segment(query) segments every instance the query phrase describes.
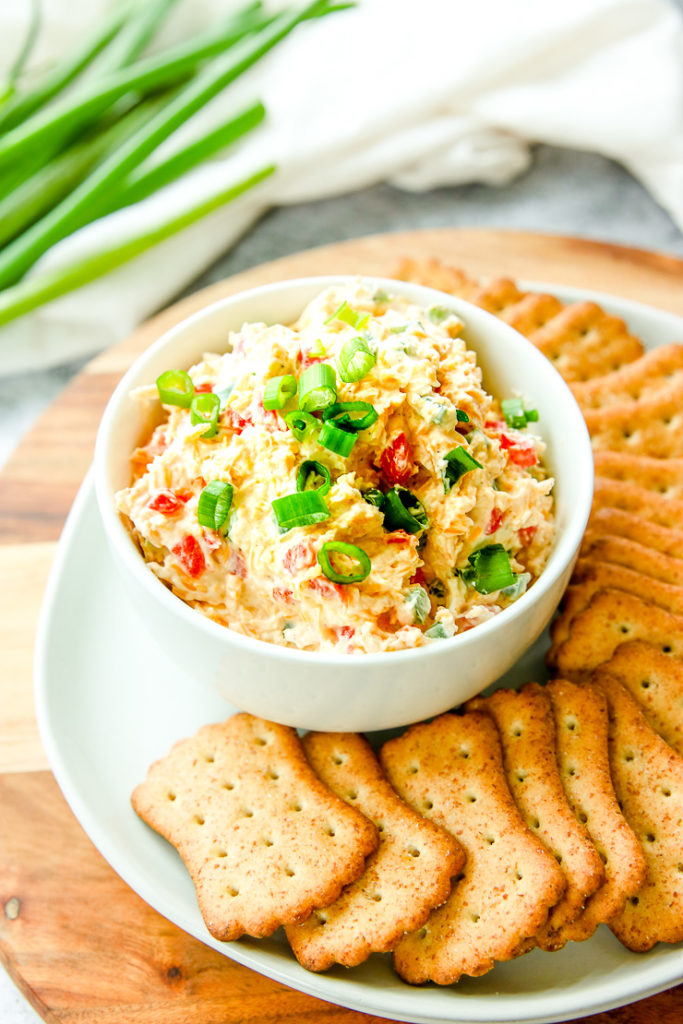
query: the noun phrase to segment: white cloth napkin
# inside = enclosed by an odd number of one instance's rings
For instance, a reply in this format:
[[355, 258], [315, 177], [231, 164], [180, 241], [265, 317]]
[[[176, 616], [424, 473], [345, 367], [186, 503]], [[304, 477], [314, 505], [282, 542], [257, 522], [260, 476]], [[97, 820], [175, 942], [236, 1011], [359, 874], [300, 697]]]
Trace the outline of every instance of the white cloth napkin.
[[[670, 0], [574, 0], [560, 5], [543, 0], [360, 0], [356, 8], [301, 26], [267, 58], [183, 128], [184, 137], [191, 137], [258, 97], [266, 103], [268, 121], [240, 145], [147, 200], [93, 223], [51, 249], [31, 273], [63, 265], [106, 247], [221, 188], [265, 162], [277, 162], [279, 172], [258, 189], [98, 281], [0, 329], [0, 374], [44, 366], [100, 349], [120, 339], [230, 247], [267, 207], [345, 193], [384, 181], [412, 191], [470, 182], [504, 185], [529, 165], [531, 143], [542, 142], [598, 152], [625, 164], [683, 229], [683, 18]], [[107, 0], [44, 0], [45, 26], [34, 62], [43, 63], [79, 38], [108, 5]], [[165, 44], [184, 37], [236, 4], [235, 0], [181, 0], [161, 36]], [[10, 3], [0, 8], [0, 66], [8, 65], [22, 35], [20, 5]]]

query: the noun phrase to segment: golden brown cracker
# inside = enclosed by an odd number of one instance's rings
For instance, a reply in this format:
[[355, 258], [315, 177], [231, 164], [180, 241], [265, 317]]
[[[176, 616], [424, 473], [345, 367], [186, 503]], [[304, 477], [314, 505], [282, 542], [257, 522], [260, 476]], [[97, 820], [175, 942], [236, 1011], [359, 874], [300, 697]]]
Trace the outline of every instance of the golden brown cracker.
[[591, 515], [589, 524], [583, 539], [580, 555], [588, 554], [598, 538], [609, 536], [617, 536], [637, 542], [662, 553], [674, 557], [680, 557], [683, 553], [683, 529], [663, 526], [640, 515], [618, 508], [604, 507], [595, 510]]
[[607, 706], [605, 696], [597, 688], [579, 685], [562, 679], [554, 679], [546, 685], [555, 720], [557, 760], [566, 795], [577, 818], [583, 823], [601, 857], [604, 867], [604, 882], [589, 898], [581, 915], [561, 929], [558, 937], [565, 941], [582, 941], [590, 937], [599, 925], [612, 919], [623, 907], [627, 899], [639, 891], [645, 876], [645, 860], [639, 842], [621, 812], [614, 791], [609, 767]]
[[627, 452], [606, 450], [594, 452], [594, 463], [596, 477], [635, 484], [644, 489], [654, 491], [662, 497], [683, 500], [683, 458], [663, 460], [646, 455], [638, 455]]
[[586, 900], [602, 883], [604, 877], [601, 860], [583, 825], [579, 822], [567, 801], [557, 765], [555, 722], [549, 696], [537, 683], [529, 683], [520, 690], [500, 689], [487, 698], [475, 698], [466, 705], [467, 709], [483, 711], [492, 717], [498, 728], [507, 780], [514, 799], [527, 825], [560, 864], [566, 880], [566, 888], [562, 898], [551, 911], [547, 922], [535, 938], [539, 946], [547, 950], [559, 949], [566, 942], [557, 931], [577, 918], [582, 911]]
[[[629, 481], [624, 481], [597, 476], [594, 482], [594, 488], [591, 520], [597, 511], [609, 507], [622, 510], [640, 516], [647, 520], [667, 528], [679, 529], [683, 521], [683, 500], [670, 497], [662, 498], [658, 493]], [[660, 459], [662, 466], [676, 460]], [[602, 453], [594, 452], [594, 457]]]
[[628, 538], [607, 535], [594, 539], [588, 551], [583, 553], [581, 562], [587, 564], [595, 562], [610, 563], [626, 567], [635, 572], [677, 587], [683, 586], [683, 559], [670, 556], [648, 546]]
[[636, 700], [650, 725], [679, 755], [683, 756], [683, 663], [664, 654], [658, 649], [643, 641], [634, 641], [620, 646], [602, 668], [621, 683]]
[[683, 456], [683, 379], [676, 379], [667, 388], [637, 402], [621, 403], [593, 410], [584, 410], [584, 418], [590, 434], [593, 451], [603, 450], [622, 451], [664, 459]]
[[595, 680], [607, 697], [609, 708], [609, 748], [611, 773], [616, 794], [625, 817], [641, 843], [647, 866], [646, 878], [639, 892], [627, 900], [622, 911], [608, 923], [611, 930], [626, 947], [634, 951], [647, 951], [659, 942], [675, 943], [683, 940], [683, 797], [683, 759], [651, 728], [636, 702], [620, 682], [604, 670], [595, 674]]
[[244, 934], [263, 936], [271, 934], [279, 925], [305, 918], [316, 907], [334, 902], [344, 886], [363, 874], [366, 856], [375, 850], [379, 842], [374, 824], [327, 789], [310, 768], [295, 730], [242, 713], [220, 723], [204, 726], [197, 734], [176, 744], [170, 753], [152, 765], [145, 781], [138, 785], [132, 795], [133, 806], [142, 819], [177, 848], [195, 884], [199, 907], [209, 932], [220, 940], [230, 941]]
[[667, 584], [620, 565], [579, 560], [573, 577], [574, 581], [563, 596], [561, 614], [551, 623], [551, 639], [555, 647], [567, 640], [574, 617], [586, 608], [596, 593], [609, 589], [625, 591], [677, 615], [683, 616], [683, 588]]
[[431, 980], [441, 984], [452, 984], [464, 974], [476, 977], [489, 971], [497, 961], [510, 959], [521, 951], [525, 939], [532, 937], [543, 927], [551, 907], [561, 898], [566, 881], [557, 863], [525, 825], [507, 787], [496, 727], [488, 715], [472, 711], [462, 716], [450, 714], [409, 728], [403, 735], [383, 745], [380, 758], [391, 784], [410, 805], [456, 836], [466, 850], [467, 862], [446, 903], [432, 912], [422, 928], [403, 937], [394, 951], [394, 966], [401, 977], [413, 984]]
[[547, 356], [567, 381], [582, 381], [611, 372], [642, 355], [644, 346], [629, 333], [623, 321], [607, 313], [593, 302], [564, 304], [552, 295], [523, 292], [508, 277], [477, 284], [460, 271], [433, 260], [405, 260], [394, 276], [419, 283], [458, 295], [496, 315], [517, 329]]
[[322, 971], [337, 963], [350, 967], [360, 964], [373, 952], [384, 952], [392, 950], [404, 933], [422, 927], [432, 909], [444, 902], [451, 890], [451, 878], [464, 866], [465, 852], [455, 838], [419, 814], [400, 799], [388, 782], [369, 744], [360, 735], [344, 733], [309, 733], [302, 740], [310, 764], [320, 779], [338, 796], [360, 811], [374, 823], [379, 833], [379, 847], [368, 860], [363, 875], [345, 887], [338, 899], [332, 904], [316, 910], [304, 921], [286, 926], [286, 935], [299, 962], [309, 970]]
[[681, 659], [683, 655], [683, 618], [644, 601], [632, 594], [616, 590], [603, 590], [595, 594], [587, 607], [573, 618], [568, 638], [554, 649], [553, 663], [559, 676], [571, 679], [583, 678], [609, 659], [620, 644], [637, 639], [646, 640], [665, 653]]
[[645, 353], [639, 358], [608, 374], [585, 381], [572, 384], [571, 389], [582, 410], [597, 409], [605, 406], [638, 401], [651, 397], [683, 377], [683, 345], [673, 343], [669, 345], [660, 346]]

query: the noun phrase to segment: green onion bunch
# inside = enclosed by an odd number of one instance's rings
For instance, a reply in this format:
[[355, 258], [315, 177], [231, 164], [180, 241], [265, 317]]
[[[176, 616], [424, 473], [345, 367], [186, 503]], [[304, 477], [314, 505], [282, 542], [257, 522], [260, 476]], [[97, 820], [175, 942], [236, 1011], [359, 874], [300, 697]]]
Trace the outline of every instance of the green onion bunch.
[[150, 56], [144, 52], [178, 0], [122, 0], [77, 47], [29, 84], [24, 69], [40, 27], [40, 0], [33, 0], [29, 31], [4, 82], [0, 82], [0, 326], [45, 303], [102, 276], [258, 185], [276, 170], [271, 163], [174, 213], [153, 229], [143, 229], [123, 242], [57, 270], [26, 276], [29, 270], [50, 247], [90, 222], [146, 198], [253, 131], [265, 118], [263, 103], [257, 101], [198, 139], [178, 145], [170, 155], [159, 158], [157, 152], [189, 119], [282, 41], [301, 21], [325, 15], [345, 5], [325, 0], [311, 0], [271, 16], [257, 0], [218, 20], [209, 28]]

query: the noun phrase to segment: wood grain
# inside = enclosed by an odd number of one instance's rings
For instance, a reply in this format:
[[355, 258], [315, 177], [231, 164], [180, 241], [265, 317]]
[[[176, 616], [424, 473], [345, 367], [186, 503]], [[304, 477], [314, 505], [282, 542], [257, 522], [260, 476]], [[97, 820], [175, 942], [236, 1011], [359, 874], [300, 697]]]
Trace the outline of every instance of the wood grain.
[[[93, 360], [56, 401], [14, 453], [0, 477], [0, 641], [4, 666], [0, 708], [0, 958], [39, 1013], [54, 1024], [182, 1024], [225, 1024], [268, 1021], [277, 1024], [311, 1021], [369, 1024], [380, 1019], [320, 1002], [241, 967], [179, 931], [140, 900], [111, 870], [80, 829], [48, 771], [38, 735], [32, 706], [32, 663], [35, 626], [46, 577], [63, 521], [91, 460], [97, 424], [110, 393], [135, 356], [172, 324], [215, 299], [268, 281], [335, 272], [352, 272], [390, 276], [401, 256], [435, 257], [462, 267], [475, 276], [510, 276], [593, 288], [634, 299], [683, 315], [683, 262], [668, 256], [577, 239], [506, 232], [443, 229], [369, 237], [302, 253], [255, 268], [187, 298], [145, 324], [127, 340]], [[679, 1024], [683, 1017], [683, 986], [635, 1004], [589, 1018], [592, 1024]]]

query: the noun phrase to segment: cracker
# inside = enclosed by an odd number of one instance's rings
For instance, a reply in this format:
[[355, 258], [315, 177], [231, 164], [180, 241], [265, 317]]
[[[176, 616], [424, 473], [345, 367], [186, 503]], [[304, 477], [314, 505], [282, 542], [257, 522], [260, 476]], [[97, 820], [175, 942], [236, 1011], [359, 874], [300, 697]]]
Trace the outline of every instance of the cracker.
[[382, 748], [381, 760], [390, 782], [401, 796], [417, 810], [456, 836], [466, 850], [467, 862], [446, 903], [432, 912], [422, 928], [405, 936], [394, 949], [394, 966], [400, 976], [412, 984], [429, 980], [450, 985], [464, 975], [477, 976], [488, 972], [496, 961], [512, 959], [545, 924], [549, 911], [561, 897], [566, 883], [560, 867], [535, 836], [526, 828], [507, 786], [496, 727], [489, 716], [475, 711], [462, 716], [450, 714], [412, 727]]
[[601, 670], [594, 679], [607, 696], [609, 708], [609, 748], [611, 773], [616, 794], [627, 820], [641, 843], [647, 866], [646, 878], [638, 894], [629, 898], [621, 912], [608, 923], [616, 938], [632, 951], [647, 951], [659, 942], [675, 943], [683, 940], [683, 850], [681, 844], [683, 829], [683, 760], [649, 725], [634, 699], [621, 684], [607, 672]]
[[584, 416], [594, 450], [624, 451], [664, 459], [683, 456], [683, 379], [676, 379], [666, 388], [637, 402], [624, 402], [599, 409], [584, 411]]
[[567, 381], [582, 381], [611, 372], [641, 356], [644, 350], [641, 342], [630, 334], [622, 320], [608, 314], [594, 303], [584, 302], [565, 305], [552, 295], [522, 292], [509, 278], [501, 278], [478, 285], [460, 271], [445, 266], [434, 260], [404, 260], [394, 277], [419, 283], [461, 296], [501, 318], [522, 333], [547, 356]]
[[573, 618], [568, 638], [555, 649], [553, 662], [560, 676], [572, 679], [581, 679], [609, 659], [620, 644], [637, 639], [645, 640], [662, 651], [679, 659], [683, 658], [683, 618], [644, 601], [632, 594], [616, 590], [604, 590], [595, 594], [587, 607]]
[[650, 350], [637, 359], [608, 374], [583, 382], [573, 383], [571, 389], [579, 405], [583, 411], [621, 403], [636, 402], [653, 396], [670, 386], [673, 381], [683, 379], [683, 345], [671, 344]]
[[617, 536], [638, 542], [665, 554], [675, 557], [683, 555], [683, 529], [663, 526], [635, 513], [616, 508], [604, 507], [593, 512], [585, 534], [580, 554], [588, 554], [598, 538], [609, 536]]
[[465, 708], [487, 712], [496, 723], [502, 747], [505, 771], [510, 790], [526, 824], [560, 864], [566, 880], [566, 888], [562, 898], [551, 911], [546, 924], [536, 936], [537, 945], [549, 951], [560, 948], [565, 942], [557, 931], [577, 918], [582, 911], [586, 900], [602, 884], [604, 876], [600, 857], [585, 829], [576, 817], [566, 799], [557, 764], [555, 723], [549, 696], [537, 683], [529, 683], [519, 691], [500, 689], [487, 698], [476, 698], [468, 702]]
[[557, 937], [566, 941], [583, 941], [591, 936], [599, 925], [612, 919], [623, 907], [627, 899], [639, 891], [645, 876], [645, 859], [638, 840], [622, 814], [615, 795], [609, 767], [607, 706], [604, 694], [596, 688], [579, 685], [556, 678], [546, 685], [555, 720], [557, 743], [557, 761], [567, 797], [576, 816], [585, 826], [601, 858], [604, 868], [604, 883], [587, 900], [584, 911], [576, 920], [565, 925]]
[[282, 924], [305, 918], [314, 908], [334, 902], [343, 887], [362, 874], [366, 858], [378, 845], [377, 829], [364, 816], [327, 789], [310, 768], [295, 730], [242, 713], [221, 723], [204, 726], [195, 736], [178, 742], [166, 756], [151, 766], [147, 778], [132, 793], [133, 806], [142, 819], [177, 848], [195, 884], [200, 911], [212, 936], [227, 942], [245, 934], [267, 936]]
[[[654, 491], [627, 480], [623, 481], [597, 476], [594, 481], [593, 514], [600, 509], [611, 507], [641, 516], [645, 519], [667, 528], [679, 529], [683, 521], [683, 500], [671, 497], [664, 498]], [[662, 459], [658, 461], [663, 467], [678, 460]], [[607, 453], [593, 452], [595, 457]]]
[[683, 559], [664, 554], [642, 543], [626, 538], [608, 535], [594, 539], [588, 552], [583, 555], [581, 563], [606, 562], [627, 567], [638, 573], [677, 587], [683, 586]]
[[643, 641], [634, 641], [620, 646], [602, 668], [621, 683], [637, 701], [650, 726], [678, 753], [683, 757], [683, 664]]
[[551, 624], [551, 640], [556, 646], [564, 642], [569, 636], [573, 619], [587, 607], [595, 594], [605, 590], [618, 590], [633, 594], [645, 601], [683, 617], [683, 588], [667, 584], [621, 565], [579, 560], [573, 578], [574, 582], [567, 590], [563, 598], [561, 614]]
[[345, 888], [334, 904], [314, 911], [305, 921], [286, 926], [287, 937], [299, 962], [309, 970], [322, 971], [337, 963], [350, 967], [360, 964], [373, 952], [384, 952], [392, 950], [404, 933], [422, 927], [432, 909], [445, 901], [451, 891], [451, 879], [463, 866], [466, 855], [454, 837], [410, 808], [392, 789], [367, 741], [355, 734], [331, 733], [308, 733], [303, 740], [306, 755], [315, 772], [330, 789], [349, 804], [361, 810], [377, 827], [380, 838], [378, 849], [368, 860], [364, 874]]
[[633, 483], [643, 488], [653, 491], [665, 498], [683, 499], [683, 458], [663, 460], [645, 455], [638, 455], [627, 452], [598, 451], [594, 453], [595, 476], [625, 482]]

